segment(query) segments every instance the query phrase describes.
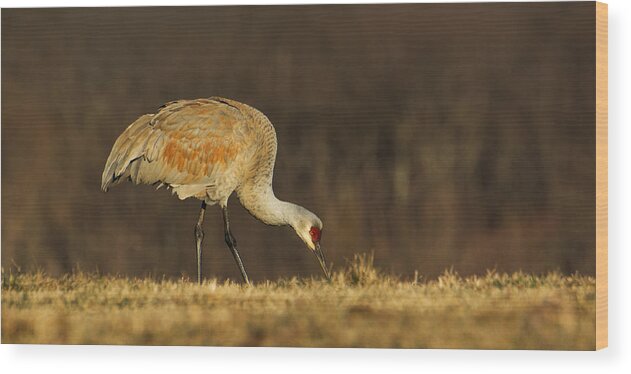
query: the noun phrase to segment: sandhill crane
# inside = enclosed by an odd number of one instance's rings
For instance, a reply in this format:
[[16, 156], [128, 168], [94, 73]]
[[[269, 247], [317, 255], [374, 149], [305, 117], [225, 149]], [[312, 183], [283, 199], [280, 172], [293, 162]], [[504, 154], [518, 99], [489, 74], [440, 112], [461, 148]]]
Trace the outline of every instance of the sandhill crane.
[[236, 241], [231, 232], [227, 204], [232, 193], [236, 192], [241, 203], [251, 215], [268, 225], [289, 225], [315, 255], [326, 277], [330, 279], [324, 253], [320, 246], [322, 222], [315, 214], [298, 205], [277, 199], [272, 188], [273, 171], [277, 150], [277, 141], [274, 127], [265, 115], [253, 107], [233, 100], [217, 97], [205, 99], [172, 101], [160, 107], [156, 113], [143, 115], [130, 125], [117, 139], [106, 162], [102, 177], [102, 190], [106, 192], [112, 186], [127, 178], [135, 184], [167, 185], [181, 200], [192, 197], [202, 201], [198, 219], [194, 229], [197, 263], [197, 282], [202, 282], [202, 261], [203, 221], [207, 205], [219, 204], [223, 214], [225, 240], [238, 266], [244, 281], [250, 283], [249, 279], [239, 254]]

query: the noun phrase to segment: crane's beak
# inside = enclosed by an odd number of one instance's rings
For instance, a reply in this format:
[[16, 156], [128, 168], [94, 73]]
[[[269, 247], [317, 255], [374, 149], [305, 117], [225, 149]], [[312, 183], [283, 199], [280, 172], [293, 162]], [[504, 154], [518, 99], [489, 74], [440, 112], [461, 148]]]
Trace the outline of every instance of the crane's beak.
[[327, 280], [331, 280], [331, 278], [329, 270], [327, 266], [326, 261], [325, 255], [320, 246], [319, 242], [315, 244], [315, 246], [314, 253], [319, 262], [320, 265], [327, 279]]

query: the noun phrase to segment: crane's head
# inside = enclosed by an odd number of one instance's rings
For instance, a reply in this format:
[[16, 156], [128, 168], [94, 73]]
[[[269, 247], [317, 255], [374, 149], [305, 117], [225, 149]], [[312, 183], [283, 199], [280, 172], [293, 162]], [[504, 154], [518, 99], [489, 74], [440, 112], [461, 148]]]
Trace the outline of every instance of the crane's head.
[[321, 267], [326, 277], [330, 280], [330, 274], [329, 269], [327, 266], [325, 255], [320, 245], [322, 233], [322, 222], [316, 215], [304, 208], [296, 205], [295, 212], [289, 221], [289, 223], [301, 239], [314, 254], [318, 260]]

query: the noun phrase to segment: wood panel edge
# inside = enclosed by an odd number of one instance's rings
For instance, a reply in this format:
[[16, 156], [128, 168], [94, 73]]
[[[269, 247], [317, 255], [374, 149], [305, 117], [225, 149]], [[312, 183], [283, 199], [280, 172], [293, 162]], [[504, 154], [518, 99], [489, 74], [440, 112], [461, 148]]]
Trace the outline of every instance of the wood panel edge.
[[608, 7], [606, 3], [596, 2], [595, 10], [596, 14], [596, 135], [596, 342], [595, 346], [596, 350], [608, 347]]

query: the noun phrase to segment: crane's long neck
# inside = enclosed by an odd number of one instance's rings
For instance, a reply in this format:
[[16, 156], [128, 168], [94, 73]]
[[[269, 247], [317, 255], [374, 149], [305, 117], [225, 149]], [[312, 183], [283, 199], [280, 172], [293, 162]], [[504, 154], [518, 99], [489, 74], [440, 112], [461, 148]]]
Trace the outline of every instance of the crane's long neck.
[[266, 116], [257, 110], [246, 105], [232, 102], [233, 105], [240, 105], [240, 109], [249, 116], [250, 121], [256, 125], [259, 140], [257, 149], [252, 159], [252, 164], [244, 183], [237, 188], [237, 194], [243, 206], [256, 218], [269, 225], [285, 225], [290, 224], [300, 207], [294, 204], [276, 199], [272, 186], [273, 174], [277, 149], [277, 140], [275, 131], [273, 126]]
[[291, 225], [293, 219], [300, 207], [292, 203], [280, 200], [275, 196], [271, 185], [266, 188], [256, 188], [256, 186], [245, 186], [238, 190], [238, 196], [241, 203], [246, 209], [251, 214], [256, 218], [264, 223], [277, 226], [284, 225]]

